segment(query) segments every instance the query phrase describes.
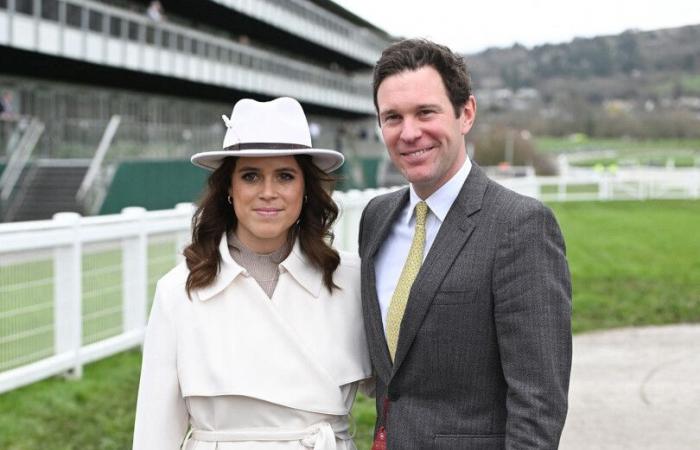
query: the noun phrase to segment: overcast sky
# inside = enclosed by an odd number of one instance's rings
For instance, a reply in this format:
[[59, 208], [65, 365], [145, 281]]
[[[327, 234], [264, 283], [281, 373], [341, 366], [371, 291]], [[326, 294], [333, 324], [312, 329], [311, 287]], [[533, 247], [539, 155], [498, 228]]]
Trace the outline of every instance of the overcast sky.
[[651, 1], [629, 0], [592, 0], [582, 1], [560, 0], [484, 0], [480, 1], [458, 0], [431, 0], [418, 2], [410, 0], [334, 0], [335, 2], [391, 34], [406, 37], [425, 37], [447, 45], [457, 52], [474, 53], [490, 47], [509, 47], [517, 42], [529, 47], [541, 44], [567, 42], [577, 37], [617, 34], [629, 29], [648, 30], [686, 25], [700, 25], [700, 0], [655, 0]]

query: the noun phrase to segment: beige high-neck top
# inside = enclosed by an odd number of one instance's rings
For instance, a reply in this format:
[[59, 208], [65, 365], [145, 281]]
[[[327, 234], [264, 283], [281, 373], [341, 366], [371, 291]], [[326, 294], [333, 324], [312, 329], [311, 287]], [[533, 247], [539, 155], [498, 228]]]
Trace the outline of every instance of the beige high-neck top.
[[234, 232], [229, 232], [227, 235], [228, 248], [231, 256], [235, 262], [245, 269], [257, 282], [269, 298], [271, 298], [277, 284], [279, 277], [279, 264], [286, 259], [290, 252], [292, 247], [289, 243], [286, 243], [272, 253], [266, 254], [258, 254], [246, 247], [239, 239]]

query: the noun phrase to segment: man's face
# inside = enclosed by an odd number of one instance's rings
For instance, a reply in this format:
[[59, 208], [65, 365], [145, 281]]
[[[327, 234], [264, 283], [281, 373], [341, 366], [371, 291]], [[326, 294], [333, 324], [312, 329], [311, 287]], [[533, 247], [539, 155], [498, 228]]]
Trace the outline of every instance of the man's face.
[[425, 66], [414, 71], [405, 71], [388, 77], [381, 82], [377, 91], [378, 115], [384, 141], [392, 161], [412, 185], [419, 196], [425, 199], [447, 182], [459, 169], [465, 161], [466, 155], [464, 136], [470, 129], [474, 121], [476, 110], [475, 98], [471, 96], [460, 111], [460, 116], [456, 117], [439, 73], [432, 66]]

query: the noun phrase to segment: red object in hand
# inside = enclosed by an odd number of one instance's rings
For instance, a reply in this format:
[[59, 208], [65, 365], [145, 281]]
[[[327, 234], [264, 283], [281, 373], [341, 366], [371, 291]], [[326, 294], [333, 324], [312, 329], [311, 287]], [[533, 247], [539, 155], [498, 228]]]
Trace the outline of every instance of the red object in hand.
[[381, 426], [378, 430], [376, 434], [372, 445], [371, 450], [387, 450], [386, 443], [386, 432], [384, 426]]

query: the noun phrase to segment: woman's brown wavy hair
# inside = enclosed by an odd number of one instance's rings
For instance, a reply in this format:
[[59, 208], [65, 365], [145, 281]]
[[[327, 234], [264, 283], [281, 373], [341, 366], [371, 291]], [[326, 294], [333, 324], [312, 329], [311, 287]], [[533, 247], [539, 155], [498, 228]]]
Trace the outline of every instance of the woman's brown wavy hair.
[[[236, 229], [237, 221], [233, 208], [226, 200], [237, 158], [228, 156], [208, 179], [207, 186], [192, 220], [192, 243], [183, 251], [189, 272], [186, 283], [187, 294], [191, 297], [191, 290], [205, 287], [211, 284], [218, 273], [221, 260], [218, 249], [223, 233]], [[335, 178], [319, 169], [313, 162], [309, 155], [294, 155], [303, 173], [305, 189], [305, 197], [298, 223], [289, 230], [289, 242], [299, 239], [301, 250], [314, 266], [322, 271], [324, 284], [329, 291], [339, 287], [333, 282], [333, 274], [341, 261], [338, 252], [331, 247], [333, 236], [331, 228], [338, 215], [338, 208], [330, 194]]]

